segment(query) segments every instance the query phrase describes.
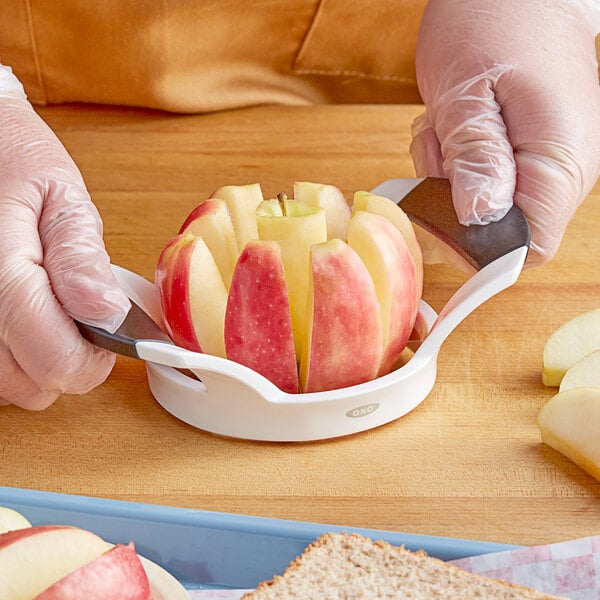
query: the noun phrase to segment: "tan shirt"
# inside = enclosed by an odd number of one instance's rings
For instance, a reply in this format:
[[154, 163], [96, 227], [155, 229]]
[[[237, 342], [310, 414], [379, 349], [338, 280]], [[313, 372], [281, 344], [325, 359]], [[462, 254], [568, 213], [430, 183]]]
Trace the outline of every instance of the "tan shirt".
[[406, 103], [420, 101], [415, 76], [414, 57], [418, 27], [427, 0], [5, 0], [0, 11], [0, 62], [11, 67], [23, 84], [32, 103], [88, 102], [150, 107], [178, 112], [202, 112], [265, 103], [300, 104], [330, 102]]

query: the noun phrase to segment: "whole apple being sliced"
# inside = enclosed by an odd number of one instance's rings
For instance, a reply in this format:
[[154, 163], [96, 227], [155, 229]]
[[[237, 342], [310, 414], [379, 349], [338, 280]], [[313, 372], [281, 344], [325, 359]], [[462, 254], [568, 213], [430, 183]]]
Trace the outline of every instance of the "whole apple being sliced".
[[299, 181], [294, 186], [295, 199], [284, 196], [258, 201], [260, 186], [225, 186], [214, 193], [215, 197], [200, 204], [185, 221], [180, 234], [167, 244], [158, 261], [155, 280], [165, 321], [175, 342], [190, 349], [226, 357], [254, 369], [288, 393], [322, 391], [354, 385], [381, 376], [396, 368], [415, 323], [422, 289], [422, 260], [412, 227], [399, 206], [382, 197], [358, 193], [358, 206], [352, 211], [338, 187]]
[[594, 477], [600, 481], [600, 438], [598, 427], [600, 420], [600, 388], [574, 388], [557, 394], [543, 407], [538, 416], [537, 423], [541, 433], [543, 442], [560, 452]]
[[563, 377], [569, 368], [585, 356], [600, 349], [600, 308], [581, 314], [566, 322], [553, 333], [546, 342], [543, 353], [543, 368], [542, 379], [544, 384], [548, 386], [559, 386]]

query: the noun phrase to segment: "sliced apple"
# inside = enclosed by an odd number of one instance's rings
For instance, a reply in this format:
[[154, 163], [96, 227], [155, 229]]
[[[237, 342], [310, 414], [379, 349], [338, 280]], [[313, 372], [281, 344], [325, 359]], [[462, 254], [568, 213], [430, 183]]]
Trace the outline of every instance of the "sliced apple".
[[73, 571], [62, 578], [34, 598], [34, 600], [81, 600], [85, 598], [96, 600], [151, 600], [150, 584], [146, 573], [135, 551], [134, 544], [126, 545], [117, 545], [99, 557]]
[[239, 253], [239, 250], [233, 223], [225, 201], [221, 199], [210, 199], [203, 202], [194, 209], [187, 218], [180, 229], [179, 234], [191, 233], [202, 238], [211, 252], [216, 263], [224, 283], [228, 288]]
[[175, 343], [185, 348], [218, 356], [225, 357], [224, 333], [223, 333], [227, 291], [213, 256], [203, 239], [190, 233], [178, 235], [169, 242], [160, 254], [155, 272], [155, 283], [161, 304], [162, 313], [169, 333]]
[[600, 388], [600, 349], [583, 357], [571, 366], [567, 371], [560, 383], [559, 392], [582, 387], [596, 387]]
[[567, 457], [591, 475], [600, 481], [600, 438], [598, 427], [600, 420], [600, 388], [575, 388], [556, 394], [541, 410], [537, 419], [537, 424], [542, 435], [542, 441]]
[[258, 233], [255, 212], [257, 207], [264, 199], [260, 184], [255, 183], [247, 185], [230, 185], [221, 187], [212, 194], [211, 197], [223, 199], [226, 203], [230, 213], [238, 244], [240, 250], [244, 248], [247, 242], [251, 240], [258, 239]]
[[230, 288], [225, 317], [225, 345], [227, 358], [247, 366], [262, 374], [286, 393], [298, 393], [298, 375], [292, 328], [290, 308], [279, 242], [254, 240], [247, 243], [238, 260]]
[[300, 358], [300, 375], [301, 389], [305, 392], [316, 392], [347, 387], [376, 378], [382, 355], [382, 335], [380, 310], [374, 284], [367, 269], [356, 252], [337, 237], [326, 242], [313, 246], [311, 253], [311, 266], [309, 282], [309, 299], [306, 318], [308, 333]]
[[63, 577], [97, 558], [111, 548], [109, 544], [91, 532], [75, 527], [46, 525], [30, 527], [0, 534], [0, 598], [14, 600], [30, 600], [48, 588]]
[[396, 366], [413, 330], [416, 314], [416, 291], [417, 285], [415, 263], [403, 236], [391, 222], [381, 215], [360, 210], [355, 211], [348, 225], [348, 244], [360, 257], [367, 268], [373, 280], [381, 311], [382, 336], [384, 349], [378, 375], [387, 374]]
[[353, 212], [360, 210], [378, 214], [384, 217], [394, 225], [402, 234], [414, 259], [416, 270], [416, 277], [417, 285], [416, 289], [417, 299], [416, 306], [417, 308], [423, 292], [423, 258], [421, 248], [417, 239], [414, 228], [406, 213], [402, 210], [400, 206], [388, 198], [364, 191], [358, 191], [354, 195], [352, 208]]
[[24, 515], [14, 510], [7, 507], [0, 506], [0, 534], [18, 529], [23, 529], [31, 526], [31, 524]]
[[346, 240], [347, 227], [351, 214], [351, 209], [341, 190], [336, 186], [305, 181], [294, 182], [294, 199], [316, 208], [322, 208], [325, 213], [328, 239], [335, 238]]
[[543, 365], [542, 382], [548, 386], [559, 386], [563, 377], [569, 368], [585, 356], [600, 349], [600, 308], [579, 315], [568, 321], [554, 331], [545, 344], [543, 355]]
[[266, 200], [257, 207], [256, 214], [259, 236], [261, 240], [279, 241], [289, 298], [296, 353], [299, 354], [306, 332], [305, 318], [307, 297], [308, 279], [307, 275], [310, 267], [310, 247], [327, 240], [326, 220], [324, 211], [301, 202], [282, 198]]

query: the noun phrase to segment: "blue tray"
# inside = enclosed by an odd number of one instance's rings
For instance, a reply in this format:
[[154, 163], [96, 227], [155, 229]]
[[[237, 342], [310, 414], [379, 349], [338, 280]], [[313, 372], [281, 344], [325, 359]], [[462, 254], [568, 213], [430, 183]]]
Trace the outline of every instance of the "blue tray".
[[126, 543], [133, 540], [139, 553], [165, 568], [188, 589], [241, 588], [253, 588], [261, 581], [283, 571], [289, 562], [301, 553], [307, 545], [326, 531], [354, 531], [375, 539], [382, 539], [396, 545], [404, 545], [412, 550], [423, 549], [429, 554], [444, 560], [517, 548], [511, 545], [356, 528], [163, 506], [6, 487], [0, 486], [0, 505], [16, 509], [27, 517], [32, 524], [67, 524], [89, 529], [112, 543]]

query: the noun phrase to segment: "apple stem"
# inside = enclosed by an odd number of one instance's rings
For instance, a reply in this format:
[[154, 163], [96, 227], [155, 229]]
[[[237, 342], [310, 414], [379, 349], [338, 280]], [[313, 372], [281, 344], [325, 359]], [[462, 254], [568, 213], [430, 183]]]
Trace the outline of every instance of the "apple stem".
[[277, 194], [277, 199], [281, 208], [283, 216], [287, 216], [287, 212], [286, 205], [287, 195], [282, 192]]

